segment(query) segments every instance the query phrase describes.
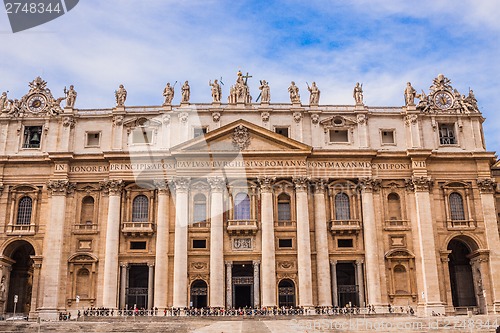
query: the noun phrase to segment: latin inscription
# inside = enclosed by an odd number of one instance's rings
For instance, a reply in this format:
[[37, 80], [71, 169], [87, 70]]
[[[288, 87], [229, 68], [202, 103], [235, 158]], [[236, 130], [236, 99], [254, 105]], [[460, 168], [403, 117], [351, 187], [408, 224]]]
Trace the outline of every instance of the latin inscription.
[[[75, 165], [69, 167], [69, 173], [99, 173], [117, 171], [157, 171], [181, 169], [207, 169], [240, 168], [254, 169], [263, 168], [297, 168], [320, 169], [348, 169], [353, 170], [357, 169], [364, 170], [370, 169], [377, 170], [411, 170], [412, 164], [408, 163], [374, 163], [366, 161], [315, 161], [293, 160], [260, 160], [204, 161], [178, 161], [154, 163], [112, 163], [109, 165]], [[425, 162], [413, 162], [413, 167], [425, 167]], [[64, 171], [66, 166], [57, 164], [55, 165], [56, 171]]]

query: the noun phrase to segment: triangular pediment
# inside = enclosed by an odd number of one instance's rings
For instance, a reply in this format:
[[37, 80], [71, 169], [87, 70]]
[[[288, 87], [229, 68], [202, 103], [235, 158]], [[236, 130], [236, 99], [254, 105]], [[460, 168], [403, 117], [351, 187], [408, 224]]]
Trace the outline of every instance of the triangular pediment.
[[171, 148], [172, 154], [193, 153], [199, 152], [210, 153], [230, 153], [239, 152], [243, 154], [268, 153], [277, 153], [281, 152], [306, 154], [311, 152], [312, 148], [308, 145], [286, 137], [244, 120], [240, 119], [208, 133], [183, 143]]

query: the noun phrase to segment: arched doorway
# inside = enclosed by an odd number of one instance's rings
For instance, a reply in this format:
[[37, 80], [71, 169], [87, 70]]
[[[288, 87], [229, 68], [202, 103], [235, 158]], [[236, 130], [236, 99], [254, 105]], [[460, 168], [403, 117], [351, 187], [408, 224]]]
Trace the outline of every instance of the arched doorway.
[[279, 306], [280, 307], [284, 306], [287, 307], [293, 307], [296, 305], [295, 302], [295, 285], [293, 281], [289, 279], [284, 279], [279, 282], [278, 286]]
[[198, 308], [208, 307], [207, 306], [207, 299], [208, 289], [207, 284], [205, 281], [201, 280], [195, 280], [191, 285], [190, 293], [191, 301], [191, 307]]
[[478, 305], [475, 289], [473, 273], [469, 257], [471, 251], [467, 244], [461, 240], [455, 238], [450, 241], [447, 248], [451, 252], [449, 256], [449, 271], [453, 305], [455, 309], [460, 310], [460, 308], [475, 307]]
[[[33, 268], [34, 268], [32, 256], [35, 255], [35, 251], [32, 245], [26, 241], [15, 241], [7, 247], [7, 248], [4, 252], [5, 256], [9, 257], [13, 262], [9, 276], [3, 275], [1, 278], [0, 289], [5, 289], [8, 284], [8, 290], [5, 290], [7, 297], [5, 312], [14, 312], [14, 306], [16, 309], [16, 313], [23, 313], [27, 315], [30, 311], [31, 303], [33, 280]], [[17, 299], [17, 303], [14, 303], [15, 299]]]

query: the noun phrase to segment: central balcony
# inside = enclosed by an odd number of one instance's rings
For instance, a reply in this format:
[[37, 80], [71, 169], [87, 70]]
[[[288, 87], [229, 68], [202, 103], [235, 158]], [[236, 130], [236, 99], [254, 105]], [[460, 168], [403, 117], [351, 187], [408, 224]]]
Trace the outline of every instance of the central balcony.
[[35, 224], [17, 225], [12, 225], [8, 224], [6, 229], [6, 233], [7, 235], [18, 236], [24, 236], [35, 235], [36, 231], [36, 226]]
[[361, 229], [361, 222], [358, 220], [331, 220], [330, 223], [330, 229], [331, 233], [335, 235], [338, 234], [349, 234], [358, 233]]
[[255, 220], [228, 220], [227, 223], [227, 230], [229, 234], [234, 235], [254, 235], [257, 233], [258, 229], [257, 221]]
[[134, 237], [141, 236], [149, 236], [153, 235], [154, 231], [154, 223], [150, 222], [123, 222], [122, 225], [122, 233], [126, 236], [130, 236]]
[[474, 221], [475, 220], [447, 220], [447, 229], [451, 231], [454, 230], [467, 231], [474, 230], [476, 227]]

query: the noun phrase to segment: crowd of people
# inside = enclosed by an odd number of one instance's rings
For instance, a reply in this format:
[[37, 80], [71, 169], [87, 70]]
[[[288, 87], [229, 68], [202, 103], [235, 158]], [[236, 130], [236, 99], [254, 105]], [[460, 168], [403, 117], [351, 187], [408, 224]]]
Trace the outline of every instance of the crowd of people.
[[[317, 314], [318, 315], [348, 315], [371, 314], [376, 314], [374, 305], [368, 305], [364, 308], [347, 305], [343, 307], [336, 306], [320, 307], [315, 307], [314, 310], [309, 311], [303, 307], [263, 307], [259, 308], [255, 307], [233, 308], [214, 307], [190, 308], [167, 308], [161, 311], [157, 308], [147, 309], [134, 307], [134, 308], [116, 310], [102, 307], [98, 308], [90, 308], [82, 310], [78, 310], [78, 319], [82, 316], [89, 317], [128, 316], [279, 316]], [[388, 313], [397, 313], [413, 315], [415, 310], [410, 306], [405, 308], [388, 305]]]

